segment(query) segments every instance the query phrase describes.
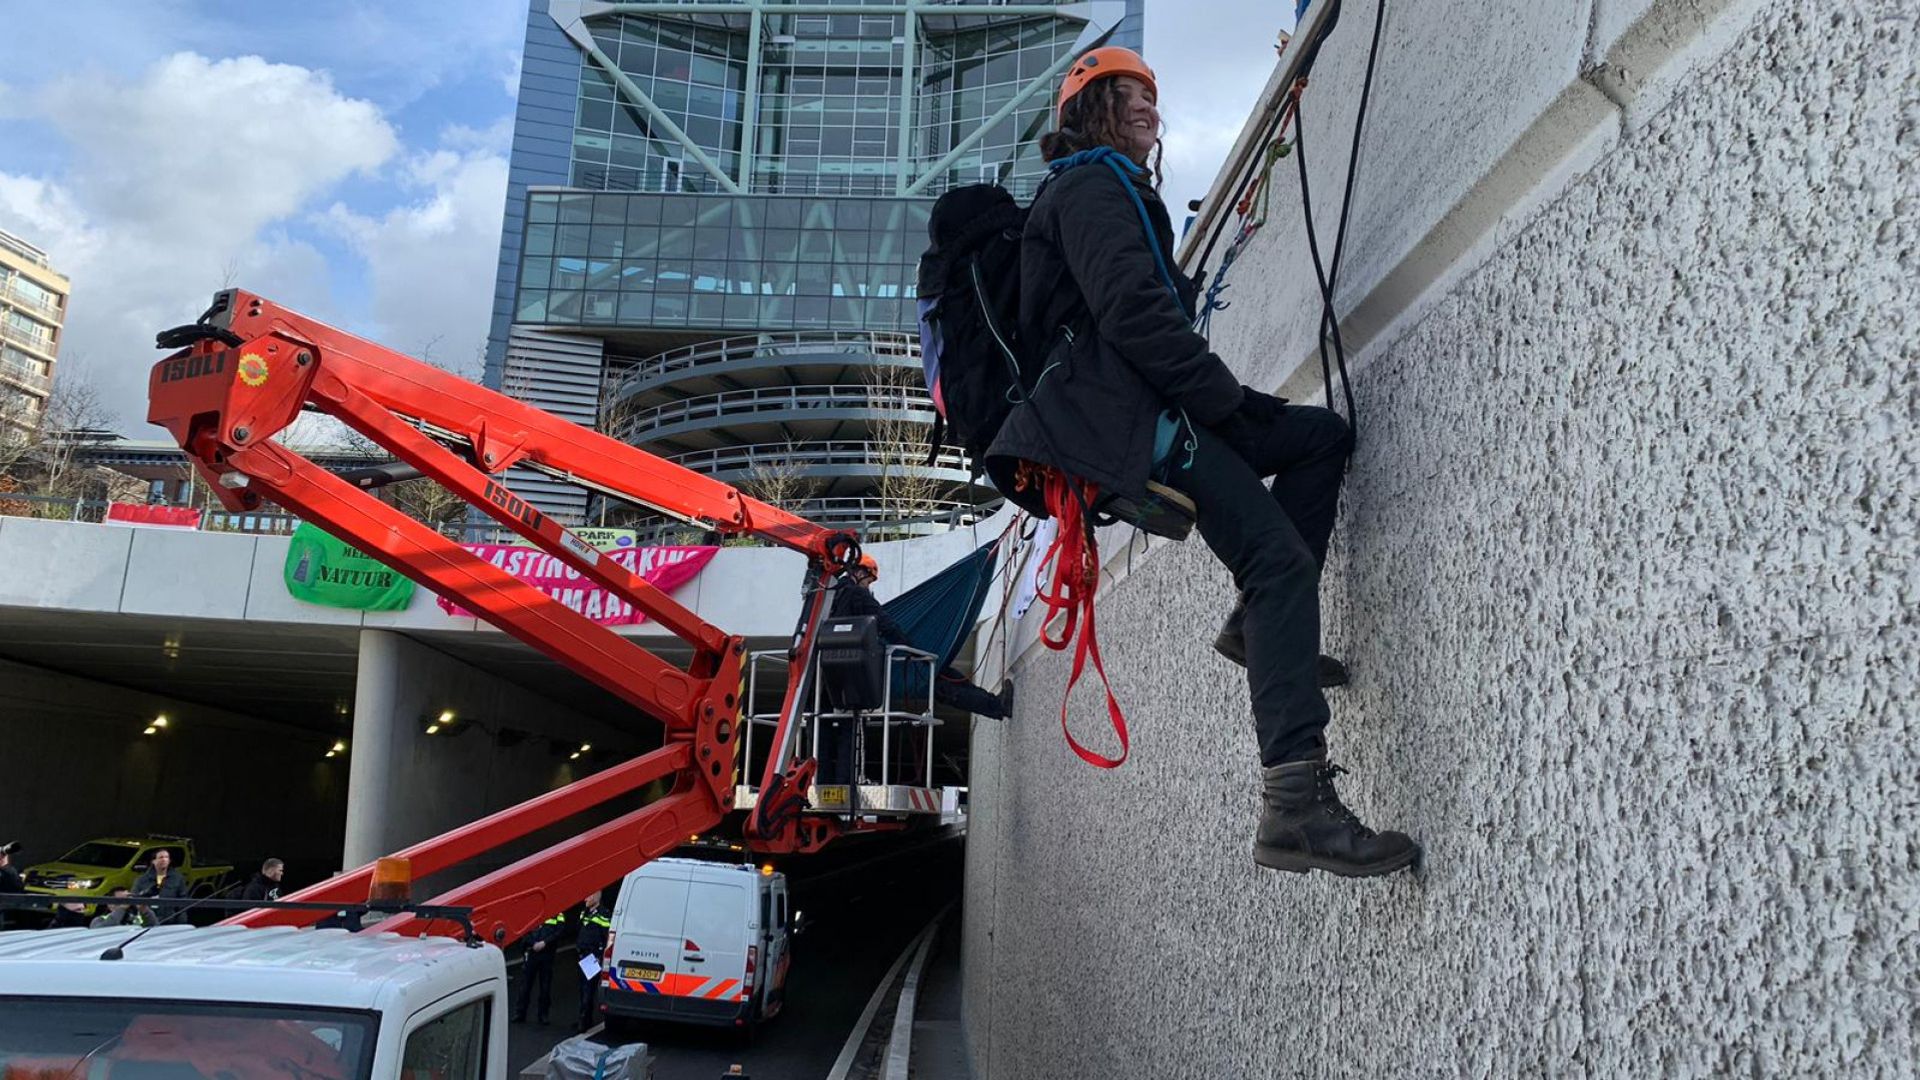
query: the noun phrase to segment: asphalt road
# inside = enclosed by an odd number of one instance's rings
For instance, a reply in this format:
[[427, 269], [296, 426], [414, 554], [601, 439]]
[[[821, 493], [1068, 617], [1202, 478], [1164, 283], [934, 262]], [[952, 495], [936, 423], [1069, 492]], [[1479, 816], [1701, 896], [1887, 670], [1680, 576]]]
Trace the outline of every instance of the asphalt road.
[[[885, 847], [891, 841], [875, 840], [815, 862], [795, 860], [783, 867], [790, 879], [794, 910], [804, 913], [811, 925], [796, 941], [788, 1001], [781, 1016], [762, 1026], [751, 1045], [737, 1032], [652, 1024], [638, 1026], [625, 1036], [647, 1042], [654, 1049], [656, 1080], [716, 1080], [735, 1062], [754, 1080], [821, 1080], [833, 1064], [878, 982], [916, 933], [960, 891], [963, 859], [960, 839]], [[510, 1076], [541, 1056], [568, 1034], [578, 1007], [578, 980], [571, 954], [563, 954], [556, 980], [551, 1027], [517, 1023], [510, 1028]]]

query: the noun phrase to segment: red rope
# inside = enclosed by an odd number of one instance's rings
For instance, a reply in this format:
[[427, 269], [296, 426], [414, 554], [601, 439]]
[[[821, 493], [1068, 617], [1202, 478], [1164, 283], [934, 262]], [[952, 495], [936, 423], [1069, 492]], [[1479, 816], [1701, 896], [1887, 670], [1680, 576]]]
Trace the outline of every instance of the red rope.
[[[1052, 579], [1035, 597], [1048, 609], [1040, 631], [1041, 643], [1059, 652], [1074, 644], [1074, 663], [1061, 708], [1061, 724], [1068, 746], [1084, 761], [1099, 768], [1112, 769], [1126, 762], [1130, 744], [1125, 719], [1107, 676], [1097, 642], [1094, 605], [1100, 571], [1097, 543], [1084, 516], [1086, 506], [1098, 495], [1094, 485], [1084, 484], [1078, 493], [1058, 470], [1047, 469], [1038, 481], [1049, 513], [1058, 522], [1054, 540], [1041, 561], [1038, 577], [1045, 579], [1051, 563]], [[1083, 675], [1089, 657], [1104, 686], [1109, 720], [1121, 746], [1119, 757], [1107, 757], [1085, 747], [1073, 735], [1068, 722], [1068, 706], [1073, 689]], [[1061, 624], [1057, 633], [1052, 632], [1057, 621]]]

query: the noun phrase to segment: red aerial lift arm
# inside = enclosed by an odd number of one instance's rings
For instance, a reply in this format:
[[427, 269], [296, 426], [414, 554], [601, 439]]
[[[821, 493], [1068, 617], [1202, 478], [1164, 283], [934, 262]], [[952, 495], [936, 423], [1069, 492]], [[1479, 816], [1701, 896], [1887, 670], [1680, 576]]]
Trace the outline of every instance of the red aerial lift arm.
[[[155, 365], [150, 377], [150, 421], [168, 429], [224, 504], [237, 511], [274, 503], [318, 525], [572, 669], [665, 725], [663, 748], [403, 851], [417, 876], [445, 870], [664, 778], [675, 780], [670, 795], [434, 899], [473, 908], [475, 929], [493, 941], [512, 940], [598, 887], [718, 823], [731, 806], [745, 647], [512, 493], [499, 477], [511, 466], [532, 468], [723, 534], [756, 534], [809, 556], [806, 609], [783, 709], [748, 832], [756, 851], [814, 850], [845, 826], [841, 819], [799, 816], [800, 798], [812, 780], [813, 761], [792, 761], [791, 747], [813, 641], [831, 595], [830, 580], [860, 555], [854, 537], [823, 529], [726, 485], [240, 290], [226, 290], [198, 323], [162, 334], [162, 343], [180, 349]], [[331, 415], [642, 612], [694, 647], [685, 670], [591, 620], [274, 440], [305, 408]], [[289, 899], [349, 903], [366, 898], [370, 865], [299, 892]], [[305, 924], [318, 916], [284, 909], [252, 912], [229, 921], [246, 925]], [[382, 925], [407, 932], [450, 931], [406, 920]]]

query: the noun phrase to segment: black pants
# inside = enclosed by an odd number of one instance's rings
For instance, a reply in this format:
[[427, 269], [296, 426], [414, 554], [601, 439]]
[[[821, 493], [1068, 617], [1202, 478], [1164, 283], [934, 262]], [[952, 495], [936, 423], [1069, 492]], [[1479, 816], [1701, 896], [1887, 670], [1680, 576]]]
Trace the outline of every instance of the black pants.
[[577, 1031], [585, 1031], [592, 1025], [593, 1021], [597, 990], [600, 978], [587, 979], [582, 974], [580, 990], [580, 1006]]
[[[1229, 570], [1247, 605], [1244, 627], [1249, 685], [1262, 765], [1270, 766], [1323, 753], [1329, 710], [1318, 684], [1317, 658], [1320, 651], [1319, 579], [1335, 519], [1344, 465], [1353, 445], [1350, 429], [1337, 413], [1317, 407], [1289, 405], [1244, 457], [1211, 431], [1201, 428], [1191, 463], [1172, 477], [1175, 486], [1187, 492], [1196, 503], [1198, 529], [1212, 551]], [[1262, 478], [1275, 477], [1270, 492]]]
[[846, 718], [821, 720], [819, 762], [816, 779], [821, 784], [850, 784], [856, 782], [856, 741], [858, 720]]
[[950, 665], [936, 675], [934, 690], [935, 700], [970, 713], [994, 719], [1006, 719], [998, 695], [975, 685]]
[[538, 979], [539, 989], [537, 1019], [542, 1023], [547, 1023], [550, 1014], [552, 985], [554, 974], [554, 945], [550, 943], [543, 949], [538, 951], [528, 950], [525, 955], [521, 981], [514, 1010], [515, 1017], [525, 1018], [534, 982]]

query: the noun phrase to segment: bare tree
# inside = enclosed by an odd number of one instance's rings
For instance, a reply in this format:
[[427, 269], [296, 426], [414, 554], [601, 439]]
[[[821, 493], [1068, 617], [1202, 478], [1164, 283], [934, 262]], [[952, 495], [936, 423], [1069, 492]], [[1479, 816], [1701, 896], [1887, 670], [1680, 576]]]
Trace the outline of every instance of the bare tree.
[[814, 478], [805, 475], [804, 466], [796, 457], [797, 445], [789, 439], [778, 454], [766, 453], [758, 454], [746, 477], [737, 486], [748, 495], [791, 513], [797, 513], [802, 504], [815, 493], [818, 484]]
[[[114, 421], [96, 385], [75, 360], [62, 368], [48, 399], [38, 413], [16, 394], [0, 405], [0, 475], [6, 476], [8, 493], [40, 497], [35, 500], [8, 500], [11, 510], [41, 516], [67, 516], [72, 510], [63, 500], [106, 499], [124, 495], [138, 483], [112, 470], [85, 465], [82, 451]], [[62, 500], [58, 505], [45, 502], [48, 498]]]
[[931, 426], [910, 415], [930, 407], [920, 370], [902, 365], [878, 364], [868, 369], [866, 380], [869, 393], [883, 416], [869, 425], [870, 438], [880, 459], [879, 497], [882, 518], [887, 521], [915, 521], [933, 516], [945, 485], [925, 467]]

